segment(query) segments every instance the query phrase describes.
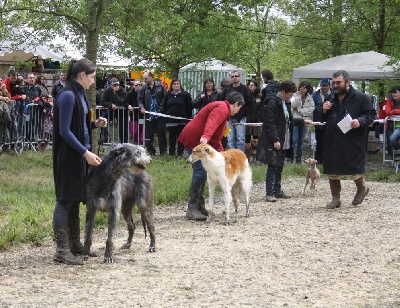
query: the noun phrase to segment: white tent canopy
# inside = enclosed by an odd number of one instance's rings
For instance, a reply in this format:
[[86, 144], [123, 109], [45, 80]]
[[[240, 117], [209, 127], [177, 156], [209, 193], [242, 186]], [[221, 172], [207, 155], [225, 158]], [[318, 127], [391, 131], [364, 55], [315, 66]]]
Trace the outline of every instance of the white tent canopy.
[[311, 79], [330, 78], [334, 72], [341, 70], [345, 70], [349, 73], [351, 80], [368, 80], [391, 79], [396, 79], [400, 77], [395, 74], [393, 67], [387, 64], [390, 59], [388, 56], [374, 51], [369, 51], [367, 52], [362, 52], [338, 56], [328, 59], [297, 68], [293, 69], [293, 78], [294, 82], [298, 83], [299, 79]]
[[185, 66], [180, 69], [180, 72], [187, 71], [192, 71], [196, 70], [196, 71], [200, 70], [200, 71], [204, 70], [209, 71], [226, 71], [230, 72], [236, 70], [244, 70], [228, 63], [218, 60], [214, 59], [212, 60], [206, 60], [196, 63], [192, 63]]
[[2, 41], [0, 49], [0, 62], [5, 63], [15, 63], [15, 61], [28, 61], [35, 57], [38, 57], [42, 59], [50, 59], [54, 61], [58, 61], [60, 62], [64, 61], [63, 56], [48, 49], [41, 45], [31, 46], [27, 44], [22, 44], [15, 48], [13, 48], [12, 44]]

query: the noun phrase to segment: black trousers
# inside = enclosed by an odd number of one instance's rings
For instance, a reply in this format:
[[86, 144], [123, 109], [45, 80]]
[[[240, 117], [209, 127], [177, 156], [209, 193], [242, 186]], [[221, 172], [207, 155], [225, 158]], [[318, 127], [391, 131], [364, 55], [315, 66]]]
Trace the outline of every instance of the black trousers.
[[176, 126], [166, 127], [169, 134], [169, 155], [174, 156], [175, 154], [176, 145], [178, 142], [177, 152], [178, 156], [182, 156], [184, 151], [184, 145], [178, 141], [177, 140], [182, 131], [185, 126], [184, 125], [180, 125]]
[[155, 134], [157, 134], [158, 138], [160, 155], [165, 155], [167, 150], [166, 127], [166, 123], [164, 118], [160, 117], [155, 119], [150, 120], [146, 120], [145, 129], [145, 143], [147, 151], [152, 155], [156, 155], [156, 150], [153, 144]]
[[323, 145], [324, 129], [315, 129], [316, 146], [315, 157], [315, 158], [318, 162], [319, 163], [323, 163]]

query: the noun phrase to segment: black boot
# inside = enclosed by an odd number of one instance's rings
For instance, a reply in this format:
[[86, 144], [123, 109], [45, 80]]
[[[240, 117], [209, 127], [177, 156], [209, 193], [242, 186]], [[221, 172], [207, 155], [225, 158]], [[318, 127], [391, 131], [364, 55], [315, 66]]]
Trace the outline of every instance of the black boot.
[[204, 193], [205, 183], [202, 183], [199, 192], [198, 199], [198, 207], [197, 207], [200, 213], [206, 216], [209, 214], [206, 208], [205, 207], [205, 202]]
[[68, 225], [60, 225], [58, 226], [53, 226], [54, 230], [54, 234], [56, 242], [57, 247], [56, 248], [56, 252], [53, 259], [56, 262], [63, 263], [71, 265], [84, 265], [82, 258], [73, 255], [70, 250], [68, 240]]
[[186, 213], [186, 217], [191, 220], [206, 220], [207, 216], [203, 215], [199, 210], [198, 208], [199, 200], [199, 194], [201, 190], [201, 188], [202, 182], [201, 182], [197, 180], [192, 180], [191, 186], [190, 188], [189, 195], [188, 208]]
[[[82, 255], [84, 249], [83, 245], [80, 240], [80, 221], [79, 217], [68, 221], [69, 225], [69, 243], [70, 251], [75, 255]], [[86, 256], [93, 257], [98, 257], [99, 255], [97, 252], [93, 251], [89, 251], [88, 255]]]

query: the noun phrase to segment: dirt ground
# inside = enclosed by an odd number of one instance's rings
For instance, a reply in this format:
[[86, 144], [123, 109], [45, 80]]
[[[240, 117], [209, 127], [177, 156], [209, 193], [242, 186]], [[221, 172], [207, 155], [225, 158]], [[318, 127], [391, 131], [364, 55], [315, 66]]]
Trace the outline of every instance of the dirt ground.
[[[286, 192], [292, 195], [291, 199], [270, 203], [264, 201], [264, 184], [254, 185], [250, 218], [244, 217], [244, 207], [240, 207], [238, 216], [232, 215], [232, 225], [225, 226], [222, 214], [223, 206], [220, 198], [216, 204], [214, 220], [210, 224], [186, 220], [184, 203], [172, 207], [155, 209], [157, 252], [148, 254], [149, 238], [145, 239], [143, 230], [139, 221], [132, 248], [128, 250], [119, 249], [128, 235], [123, 224], [119, 227], [115, 243], [115, 263], [105, 265], [102, 257], [92, 258], [82, 266], [68, 266], [53, 263], [54, 245], [50, 238], [42, 247], [19, 246], [0, 254], [0, 307], [388, 307], [400, 307], [400, 269], [398, 184], [369, 183], [372, 189], [361, 207], [352, 207], [351, 202], [356, 188], [352, 181], [343, 181], [342, 207], [336, 210], [328, 210], [324, 208], [330, 197], [327, 178], [323, 178], [318, 184], [316, 197], [302, 196], [303, 177], [284, 180], [283, 185]], [[105, 247], [106, 230], [99, 230], [94, 237], [94, 247], [103, 255]]]

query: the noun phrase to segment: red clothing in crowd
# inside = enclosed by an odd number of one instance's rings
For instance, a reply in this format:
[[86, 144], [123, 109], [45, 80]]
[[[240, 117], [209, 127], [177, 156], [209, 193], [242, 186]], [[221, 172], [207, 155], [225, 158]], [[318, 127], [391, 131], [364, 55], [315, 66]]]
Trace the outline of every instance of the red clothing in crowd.
[[224, 134], [226, 123], [229, 120], [231, 111], [229, 101], [215, 101], [203, 107], [189, 123], [185, 127], [177, 140], [183, 144], [188, 148], [192, 150], [195, 147], [200, 144], [200, 140], [202, 137], [208, 140], [208, 144], [209, 144], [218, 151], [224, 151], [221, 141]]
[[385, 101], [385, 108], [386, 116], [393, 115], [400, 115], [400, 101], [396, 102], [394, 102], [392, 98], [388, 97]]
[[17, 94], [16, 94], [12, 92], [11, 83], [8, 76], [3, 80], [3, 84], [7, 85], [6, 86], [6, 90], [7, 89], [11, 96], [11, 100], [17, 100], [21, 99], [21, 95]]

